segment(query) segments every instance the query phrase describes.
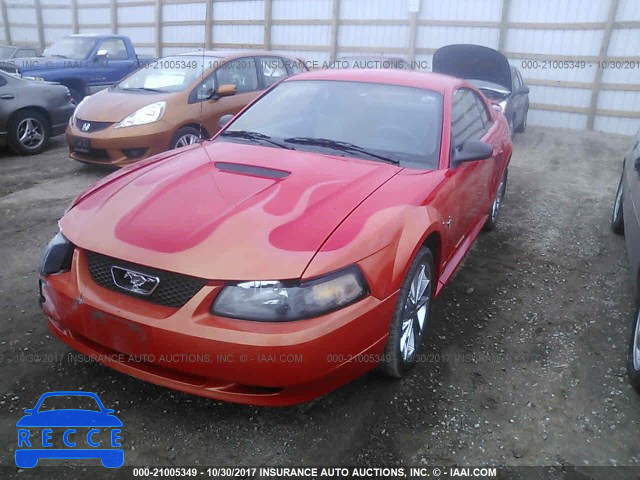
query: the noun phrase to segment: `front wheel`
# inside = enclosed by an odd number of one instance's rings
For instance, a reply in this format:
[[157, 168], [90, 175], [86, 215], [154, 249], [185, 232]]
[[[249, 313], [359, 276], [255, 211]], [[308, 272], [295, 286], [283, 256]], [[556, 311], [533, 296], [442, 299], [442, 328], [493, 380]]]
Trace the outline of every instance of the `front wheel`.
[[524, 113], [524, 115], [522, 121], [515, 131], [518, 133], [524, 133], [526, 129], [527, 125], [528, 108], [527, 108]]
[[506, 188], [508, 175], [508, 169], [504, 174], [501, 181], [499, 186], [495, 197], [490, 209], [489, 213], [489, 217], [486, 222], [483, 228], [486, 232], [492, 230], [496, 227], [498, 219], [501, 206], [506, 192]]
[[422, 246], [412, 262], [400, 290], [398, 300], [390, 326], [388, 338], [380, 368], [383, 374], [391, 377], [400, 378], [413, 366], [430, 313], [434, 289], [435, 275], [433, 255], [428, 248]]
[[40, 153], [44, 150], [48, 142], [50, 135], [50, 124], [47, 118], [38, 111], [26, 109], [16, 112], [10, 119], [8, 123], [8, 143], [11, 149], [16, 153], [24, 155], [32, 155]]
[[172, 141], [171, 148], [174, 149], [183, 147], [197, 143], [201, 141], [204, 136], [204, 132], [195, 128], [191, 127], [183, 127], [178, 130], [174, 136]]
[[636, 313], [632, 328], [632, 333], [630, 345], [630, 349], [628, 367], [628, 375], [630, 383], [634, 388], [640, 392], [640, 306]]
[[621, 175], [615, 198], [610, 225], [613, 232], [617, 234], [624, 234], [623, 202], [624, 186], [624, 175]]

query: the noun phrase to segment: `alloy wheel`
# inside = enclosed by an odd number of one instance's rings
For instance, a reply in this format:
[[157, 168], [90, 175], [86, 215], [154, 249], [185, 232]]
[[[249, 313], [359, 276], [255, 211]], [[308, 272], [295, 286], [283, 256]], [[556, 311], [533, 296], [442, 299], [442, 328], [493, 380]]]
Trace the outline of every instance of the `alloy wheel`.
[[18, 124], [17, 131], [17, 136], [20, 144], [29, 149], [36, 149], [41, 146], [45, 139], [44, 127], [36, 118], [26, 118]]
[[500, 184], [499, 188], [491, 208], [491, 217], [492, 221], [496, 220], [498, 216], [502, 200], [504, 196], [505, 190], [505, 181], [503, 177]]
[[400, 351], [403, 359], [406, 363], [411, 360], [417, 348], [420, 337], [426, 323], [429, 310], [429, 304], [431, 300], [431, 271], [429, 265], [425, 264], [421, 264], [418, 269], [412, 280], [404, 307], [402, 325], [402, 331], [399, 338], [400, 346]]
[[199, 142], [200, 140], [199, 136], [192, 134], [186, 134], [182, 136], [176, 141], [175, 148], [178, 148], [194, 144]]

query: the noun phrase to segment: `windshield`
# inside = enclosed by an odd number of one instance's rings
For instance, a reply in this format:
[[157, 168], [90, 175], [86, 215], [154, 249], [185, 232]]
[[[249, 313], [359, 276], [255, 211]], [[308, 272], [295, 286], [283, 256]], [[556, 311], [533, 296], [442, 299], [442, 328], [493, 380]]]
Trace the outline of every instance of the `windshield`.
[[162, 58], [150, 64], [146, 67], [139, 69], [119, 83], [116, 87], [122, 90], [145, 90], [167, 92], [177, 92], [185, 90], [201, 78], [203, 74], [215, 60], [210, 57], [194, 56], [174, 56]]
[[85, 37], [66, 37], [55, 42], [43, 52], [43, 56], [49, 56], [65, 58], [78, 60], [87, 59], [97, 40], [95, 38]]
[[4, 46], [0, 46], [0, 58], [4, 59], [12, 57], [11, 56], [11, 55], [15, 49], [12, 47]]
[[[442, 120], [442, 96], [436, 92], [417, 88], [373, 83], [338, 81], [302, 81], [283, 82], [248, 109], [218, 138], [222, 141], [253, 141], [268, 140], [294, 149], [380, 161], [388, 160], [409, 167], [434, 169], [438, 167]], [[251, 132], [251, 138], [238, 132]], [[261, 142], [272, 147], [273, 143]]]

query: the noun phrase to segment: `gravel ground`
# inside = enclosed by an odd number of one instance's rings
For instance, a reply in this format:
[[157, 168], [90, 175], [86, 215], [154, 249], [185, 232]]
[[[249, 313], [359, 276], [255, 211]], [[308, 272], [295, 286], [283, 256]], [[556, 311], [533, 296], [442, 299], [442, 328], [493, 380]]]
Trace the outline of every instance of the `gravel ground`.
[[[259, 408], [222, 403], [178, 393], [131, 378], [94, 363], [83, 362], [49, 333], [36, 301], [37, 266], [41, 249], [56, 231], [56, 222], [71, 199], [81, 190], [105, 175], [105, 171], [68, 161], [63, 137], [56, 137], [47, 153], [25, 159], [0, 151], [0, 307], [2, 311], [0, 343], [0, 463], [3, 478], [61, 478], [69, 472], [61, 468], [18, 471], [12, 458], [16, 443], [15, 421], [47, 390], [82, 390], [96, 392], [124, 423], [125, 465], [390, 465], [474, 465], [639, 466], [640, 398], [626, 383], [625, 362], [633, 304], [623, 240], [608, 231], [609, 214], [621, 167], [621, 160], [631, 141], [627, 137], [534, 127], [516, 137], [507, 193], [498, 229], [482, 235], [436, 304], [423, 347], [423, 359], [406, 379], [394, 382], [372, 373], [324, 397], [304, 405], [286, 408]], [[86, 478], [88, 471], [76, 467], [68, 478]], [[35, 362], [33, 355], [56, 354]], [[92, 476], [107, 475], [107, 471], [97, 468]]]

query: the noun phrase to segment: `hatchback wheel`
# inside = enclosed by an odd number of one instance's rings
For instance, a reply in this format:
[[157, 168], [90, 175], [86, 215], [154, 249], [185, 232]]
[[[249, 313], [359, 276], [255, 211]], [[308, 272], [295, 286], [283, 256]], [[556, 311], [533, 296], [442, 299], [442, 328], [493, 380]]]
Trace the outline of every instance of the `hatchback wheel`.
[[173, 138], [171, 147], [172, 149], [179, 148], [198, 143], [205, 137], [204, 132], [195, 128], [191, 127], [183, 127], [177, 131]]
[[639, 306], [635, 316], [632, 328], [632, 335], [630, 345], [630, 350], [628, 368], [628, 372], [629, 380], [632, 386], [640, 392], [640, 308]]
[[405, 279], [400, 290], [398, 300], [391, 323], [387, 343], [385, 347], [384, 357], [381, 362], [380, 367], [384, 374], [393, 377], [400, 378], [414, 363], [430, 313], [434, 289], [434, 262], [432, 253], [428, 248], [422, 247], [412, 262]]
[[46, 146], [50, 136], [50, 125], [48, 120], [40, 113], [34, 110], [21, 110], [14, 114], [9, 121], [8, 128], [8, 143], [11, 149], [16, 153], [26, 155], [31, 155], [41, 153]]
[[624, 186], [624, 175], [621, 175], [615, 198], [612, 214], [610, 225], [613, 232], [617, 234], [624, 234], [623, 202]]

